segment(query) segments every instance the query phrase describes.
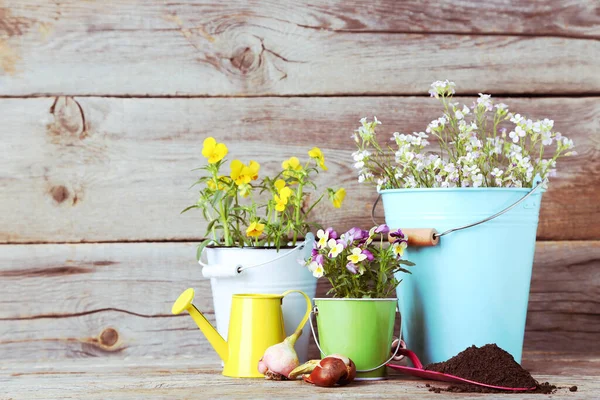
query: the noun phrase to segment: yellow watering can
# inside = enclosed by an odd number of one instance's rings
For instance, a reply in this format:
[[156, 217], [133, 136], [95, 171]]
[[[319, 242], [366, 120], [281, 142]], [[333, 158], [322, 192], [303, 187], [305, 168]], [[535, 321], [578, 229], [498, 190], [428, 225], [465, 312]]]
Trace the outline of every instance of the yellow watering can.
[[296, 329], [301, 331], [308, 319], [312, 308], [310, 299], [304, 292], [297, 290], [288, 290], [281, 294], [236, 294], [232, 296], [232, 302], [227, 343], [216, 330], [192, 303], [194, 296], [194, 291], [191, 287], [182, 293], [172, 307], [172, 314], [179, 314], [187, 310], [205, 336], [224, 362], [223, 375], [231, 377], [264, 377], [257, 371], [258, 363], [267, 348], [284, 340], [285, 334], [281, 305], [283, 297], [291, 293], [298, 293], [304, 296], [307, 305], [306, 314]]

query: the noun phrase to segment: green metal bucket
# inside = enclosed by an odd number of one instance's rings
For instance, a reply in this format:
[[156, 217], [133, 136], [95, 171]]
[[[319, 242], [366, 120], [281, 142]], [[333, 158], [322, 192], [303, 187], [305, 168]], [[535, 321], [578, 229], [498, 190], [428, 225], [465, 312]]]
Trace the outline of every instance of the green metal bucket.
[[316, 307], [315, 312], [317, 321], [319, 341], [315, 339], [320, 348], [322, 357], [332, 354], [341, 354], [353, 360], [357, 369], [357, 380], [374, 380], [383, 379], [387, 376], [385, 364], [390, 357], [396, 311], [396, 299], [357, 299], [319, 298], [314, 300]]

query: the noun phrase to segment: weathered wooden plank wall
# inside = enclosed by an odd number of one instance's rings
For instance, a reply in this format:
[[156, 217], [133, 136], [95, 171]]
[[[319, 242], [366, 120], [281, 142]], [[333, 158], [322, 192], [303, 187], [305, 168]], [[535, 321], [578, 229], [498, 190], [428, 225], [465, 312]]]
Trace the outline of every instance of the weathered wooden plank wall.
[[205, 227], [198, 214], [179, 216], [179, 210], [196, 200], [188, 187], [195, 175], [189, 171], [200, 164], [202, 138], [211, 134], [228, 143], [233, 154], [261, 159], [263, 171], [273, 171], [283, 158], [304, 153], [317, 142], [324, 150], [331, 170], [319, 179], [324, 186], [333, 178], [348, 188], [347, 207], [341, 211], [317, 210], [318, 221], [344, 228], [365, 222], [374, 198], [373, 190], [357, 185], [350, 162], [352, 143], [348, 136], [362, 115], [376, 115], [385, 122], [383, 132], [420, 130], [439, 113], [436, 103], [425, 95], [431, 80], [453, 79], [462, 97], [482, 91], [500, 95], [507, 104], [532, 117], [553, 117], [557, 129], [575, 140], [579, 156], [564, 161], [543, 200], [526, 335], [526, 350], [600, 351], [596, 338], [600, 335], [600, 69], [600, 6], [596, 0], [523, 2], [518, 0], [477, 2], [427, 1], [234, 1], [224, 4], [205, 1], [85, 1], [0, 0], [0, 358], [29, 360], [95, 356], [116, 358], [180, 355], [215, 358], [187, 316], [169, 316], [170, 305], [181, 289], [191, 285], [199, 289], [198, 305], [212, 314], [210, 289], [194, 261], [194, 246]]
[[[0, 162], [4, 176], [0, 178], [0, 187], [6, 208], [28, 210], [21, 213], [3, 213], [0, 217], [0, 242], [44, 242], [50, 239], [60, 242], [134, 240], [181, 240], [200, 239], [205, 227], [199, 213], [180, 216], [179, 211], [196, 201], [194, 191], [187, 189], [197, 176], [189, 170], [202, 164], [201, 139], [212, 134], [227, 143], [234, 158], [263, 160], [263, 168], [273, 170], [286, 158], [294, 155], [303, 156], [315, 142], [325, 149], [330, 172], [320, 174], [320, 183], [324, 186], [333, 179], [346, 187], [350, 194], [346, 207], [338, 212], [324, 205], [318, 211], [318, 220], [344, 229], [364, 222], [376, 197], [374, 189], [358, 184], [351, 166], [351, 152], [355, 143], [348, 137], [359, 124], [356, 115], [376, 115], [389, 126], [381, 129], [391, 136], [394, 126], [409, 132], [420, 130], [439, 112], [437, 102], [428, 98], [396, 97], [189, 99], [124, 99], [87, 97], [0, 99], [0, 119], [4, 124], [4, 157]], [[600, 104], [593, 98], [524, 99], [503, 99], [527, 115], [553, 115], [559, 128], [564, 126], [579, 147], [580, 155], [561, 162], [559, 175], [553, 182], [544, 198], [539, 234], [540, 239], [564, 240], [600, 238], [600, 224], [590, 224], [589, 217], [600, 212], [598, 198], [600, 183], [600, 138], [597, 133], [600, 116]], [[269, 140], [270, 152], [264, 152], [264, 140]], [[574, 192], [578, 201], [572, 207]]]
[[[117, 357], [186, 355], [218, 359], [188, 315], [170, 315], [172, 303], [182, 289], [189, 286], [197, 288], [196, 304], [213, 321], [210, 282], [201, 277], [199, 266], [189, 260], [194, 251], [194, 243], [148, 243], [6, 245], [0, 256], [0, 277], [4, 283], [0, 311], [0, 352], [20, 359], [98, 356]], [[600, 351], [600, 343], [597, 339], [600, 328], [597, 306], [599, 299], [600, 275], [597, 270], [600, 257], [600, 241], [538, 242], [531, 290], [525, 348], [529, 350], [565, 349], [590, 352]]]

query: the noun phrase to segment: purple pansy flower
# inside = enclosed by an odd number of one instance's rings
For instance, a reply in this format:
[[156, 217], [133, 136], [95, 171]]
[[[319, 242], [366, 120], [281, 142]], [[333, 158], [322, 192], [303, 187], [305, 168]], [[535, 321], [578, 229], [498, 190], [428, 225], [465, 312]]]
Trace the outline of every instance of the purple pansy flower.
[[386, 234], [387, 234], [390, 232], [390, 228], [385, 224], [382, 224], [375, 229], [375, 233]]
[[357, 269], [356, 265], [351, 262], [348, 262], [346, 266], [347, 270], [353, 274], [357, 274], [358, 273], [358, 269]]
[[365, 255], [366, 255], [368, 261], [370, 261], [374, 260], [374, 256], [373, 255], [369, 250], [365, 249], [363, 249], [361, 253]]
[[346, 233], [352, 237], [352, 241], [361, 241], [366, 240], [369, 236], [369, 232], [361, 229], [357, 227], [353, 227]]
[[337, 232], [332, 228], [330, 227], [325, 230], [325, 231], [328, 235], [328, 238], [333, 239], [338, 239], [338, 235]]
[[402, 231], [403, 230], [398, 229], [394, 231], [392, 231], [390, 232], [390, 236], [394, 238], [394, 243], [398, 243], [404, 241], [406, 241], [406, 237]]
[[323, 265], [324, 261], [323, 255], [321, 254], [317, 254], [313, 259], [313, 261], [320, 265]]

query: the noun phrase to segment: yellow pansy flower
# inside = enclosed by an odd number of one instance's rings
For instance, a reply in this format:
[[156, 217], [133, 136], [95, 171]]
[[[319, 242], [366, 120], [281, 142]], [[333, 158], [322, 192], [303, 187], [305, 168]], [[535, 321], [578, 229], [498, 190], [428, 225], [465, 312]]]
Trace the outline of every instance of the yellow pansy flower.
[[313, 159], [320, 165], [323, 170], [328, 170], [328, 169], [325, 165], [324, 156], [322, 152], [318, 147], [315, 147], [309, 151], [308, 155]]
[[248, 237], [252, 237], [257, 238], [263, 233], [265, 225], [257, 221], [250, 223], [250, 225], [246, 230], [246, 234]]
[[239, 160], [235, 159], [230, 164], [231, 173], [230, 175], [237, 185], [248, 184], [250, 181], [258, 179], [258, 173], [261, 166], [255, 161], [250, 161], [250, 165], [246, 165]]
[[278, 192], [283, 188], [284, 188], [286, 184], [284, 180], [282, 179], [277, 179], [274, 183], [275, 188], [279, 191]]
[[282, 198], [289, 199], [293, 193], [293, 191], [288, 187], [283, 187], [279, 192], [279, 196]]
[[259, 175], [260, 165], [258, 162], [251, 160], [247, 168], [247, 172], [251, 179], [252, 180], [257, 180]]
[[353, 248], [350, 255], [346, 257], [348, 260], [354, 264], [357, 264], [362, 261], [366, 259], [368, 257], [364, 254], [362, 254], [362, 250], [359, 248]]
[[202, 155], [207, 158], [209, 163], [213, 164], [223, 159], [228, 153], [228, 149], [225, 144], [221, 143], [217, 143], [213, 137], [209, 137], [204, 140], [203, 144]]
[[280, 212], [284, 211], [286, 206], [288, 202], [288, 197], [283, 197], [279, 195], [275, 194], [277, 195], [274, 195], [274, 199], [276, 203], [275, 209], [279, 212]]
[[[287, 204], [289, 197], [293, 194], [292, 190], [288, 187], [286, 185], [285, 181], [281, 179], [279, 179], [275, 181], [274, 185], [277, 190], [279, 200]], [[278, 208], [278, 211], [282, 211], [284, 209], [280, 210]]]
[[334, 193], [332, 189], [330, 192], [330, 199], [332, 203], [335, 208], [340, 208], [344, 200], [346, 195], [346, 190], [343, 188], [341, 188], [336, 191]]
[[302, 169], [302, 167], [298, 158], [296, 157], [290, 157], [289, 159], [282, 162], [282, 167], [284, 170], [288, 170], [298, 171]]

